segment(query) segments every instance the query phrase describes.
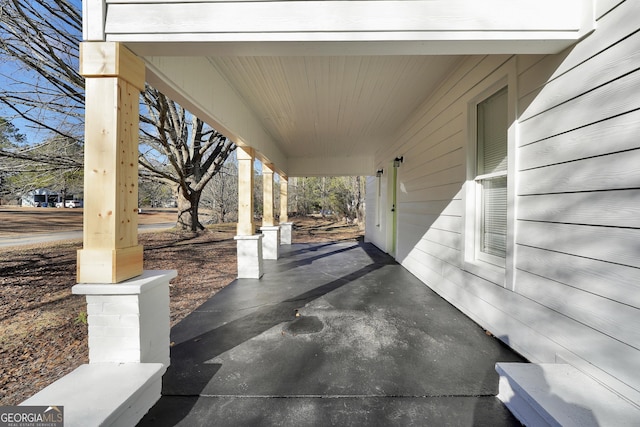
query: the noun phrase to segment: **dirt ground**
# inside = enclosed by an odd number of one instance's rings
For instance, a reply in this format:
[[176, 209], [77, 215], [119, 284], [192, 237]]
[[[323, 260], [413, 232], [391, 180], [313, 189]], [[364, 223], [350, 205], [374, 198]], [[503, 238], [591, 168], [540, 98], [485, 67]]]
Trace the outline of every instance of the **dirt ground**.
[[[88, 360], [86, 313], [84, 297], [71, 294], [71, 288], [75, 283], [76, 251], [81, 248], [81, 242], [77, 240], [0, 249], [0, 405], [11, 405], [19, 403]], [[171, 325], [175, 324], [217, 292], [235, 279], [236, 270], [235, 224], [220, 224], [209, 227], [204, 233], [181, 233], [174, 230], [141, 233], [138, 240], [144, 247], [144, 269], [177, 269], [179, 274], [170, 284], [170, 297]], [[0, 239], [24, 233], [47, 233], [58, 231], [82, 230], [82, 209], [33, 209], [0, 207]], [[294, 221], [293, 242], [320, 242], [359, 239], [362, 233], [357, 226], [322, 218], [295, 217]], [[151, 224], [175, 221], [175, 212], [168, 210], [156, 210], [141, 214], [140, 223]]]

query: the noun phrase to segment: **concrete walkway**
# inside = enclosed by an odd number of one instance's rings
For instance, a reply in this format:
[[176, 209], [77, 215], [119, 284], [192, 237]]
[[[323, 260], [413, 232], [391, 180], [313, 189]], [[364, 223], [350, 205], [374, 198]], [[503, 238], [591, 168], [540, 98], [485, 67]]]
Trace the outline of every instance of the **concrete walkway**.
[[368, 244], [349, 242], [343, 243], [283, 246], [280, 260], [265, 262], [265, 275], [261, 280], [243, 279], [230, 284], [172, 329], [171, 365], [163, 380], [163, 396], [141, 422], [139, 426], [411, 426], [518, 426], [518, 422], [495, 396], [498, 390], [498, 377], [494, 367], [496, 361], [524, 361], [437, 295], [385, 254]]

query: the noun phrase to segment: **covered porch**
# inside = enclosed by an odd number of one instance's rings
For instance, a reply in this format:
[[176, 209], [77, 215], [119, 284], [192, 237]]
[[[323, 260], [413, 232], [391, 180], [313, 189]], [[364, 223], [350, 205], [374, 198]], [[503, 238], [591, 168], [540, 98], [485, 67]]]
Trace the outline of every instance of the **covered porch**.
[[524, 360], [432, 291], [389, 256], [368, 243], [348, 242], [283, 245], [279, 261], [266, 261], [262, 279], [237, 279], [172, 329], [171, 365], [164, 376], [162, 397], [139, 424], [143, 426], [206, 425], [480, 425], [504, 426], [520, 425], [498, 398], [498, 375], [495, 369], [496, 362], [520, 362]]
[[[625, 327], [637, 320], [637, 299], [630, 302], [638, 265], [626, 230], [635, 218], [600, 219], [602, 209], [573, 213], [575, 194], [587, 194], [604, 207], [614, 200], [632, 213], [637, 190], [637, 169], [623, 153], [637, 149], [633, 135], [637, 111], [634, 57], [637, 26], [628, 19], [639, 6], [631, 1], [485, 1], [481, 7], [469, 0], [264, 2], [87, 0], [80, 68], [87, 81], [85, 190], [93, 196], [86, 199], [83, 249], [78, 253], [78, 293], [88, 294], [91, 372], [101, 371], [105, 362], [149, 370], [141, 382], [153, 384], [135, 416], [136, 423], [160, 395], [161, 379], [164, 396], [142, 422], [151, 425], [252, 424], [352, 424], [443, 424], [455, 417], [459, 425], [516, 423], [495, 397], [499, 390], [495, 362], [521, 360], [499, 342], [510, 345], [535, 363], [517, 371], [535, 401], [556, 397], [550, 406], [585, 425], [624, 425], [616, 418], [638, 419], [637, 334]], [[143, 272], [142, 248], [137, 242], [137, 95], [149, 83], [228, 136], [239, 148], [238, 280], [169, 333], [166, 288], [175, 272]], [[289, 176], [368, 175], [367, 238], [377, 247], [355, 243], [324, 246], [279, 246], [281, 227], [289, 227], [285, 202], [277, 222], [273, 204], [274, 175], [279, 176], [282, 204]], [[482, 142], [478, 107], [500, 92], [500, 157], [509, 166], [498, 175], [509, 180], [500, 199], [504, 247], [498, 260], [479, 253], [481, 206], [474, 189], [480, 181], [498, 176], [478, 172]], [[259, 234], [253, 213], [253, 164], [262, 161], [264, 214]], [[431, 291], [429, 286], [496, 336], [496, 340]], [[610, 240], [597, 248], [584, 247], [576, 236], [588, 241]], [[629, 175], [609, 183], [609, 169]], [[633, 118], [620, 125], [609, 121], [633, 112]], [[545, 209], [563, 199], [566, 210]], [[520, 403], [525, 399], [512, 393], [503, 400]], [[615, 108], [599, 108], [616, 98]]]

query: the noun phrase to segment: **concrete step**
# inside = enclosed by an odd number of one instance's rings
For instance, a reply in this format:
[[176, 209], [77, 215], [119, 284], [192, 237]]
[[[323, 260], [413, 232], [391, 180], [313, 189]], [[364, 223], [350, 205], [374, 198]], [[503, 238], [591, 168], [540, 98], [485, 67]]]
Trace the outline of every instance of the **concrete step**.
[[570, 365], [561, 364], [498, 363], [495, 368], [500, 376], [498, 397], [525, 426], [560, 426], [567, 427], [612, 426], [619, 427], [640, 425], [640, 408], [614, 393], [590, 377]]
[[159, 363], [130, 363], [120, 364], [99, 363], [83, 365], [42, 390], [20, 404], [24, 406], [62, 406], [64, 410], [64, 427], [121, 426], [134, 426], [140, 420], [160, 397], [162, 376], [166, 369], [164, 365]]

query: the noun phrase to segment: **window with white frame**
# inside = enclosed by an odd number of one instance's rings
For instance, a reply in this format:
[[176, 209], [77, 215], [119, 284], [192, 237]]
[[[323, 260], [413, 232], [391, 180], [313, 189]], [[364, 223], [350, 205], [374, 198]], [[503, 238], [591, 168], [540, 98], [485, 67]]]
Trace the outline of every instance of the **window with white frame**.
[[462, 194], [464, 203], [462, 235], [462, 269], [486, 280], [513, 290], [516, 282], [516, 247], [515, 243], [517, 199], [515, 194], [516, 180], [516, 142], [518, 134], [517, 111], [517, 78], [515, 61], [509, 61], [468, 92], [465, 115], [466, 153], [466, 180]]
[[501, 267], [505, 266], [507, 234], [507, 215], [508, 127], [508, 95], [507, 88], [503, 88], [476, 105], [476, 171], [474, 180], [475, 190], [475, 259]]

